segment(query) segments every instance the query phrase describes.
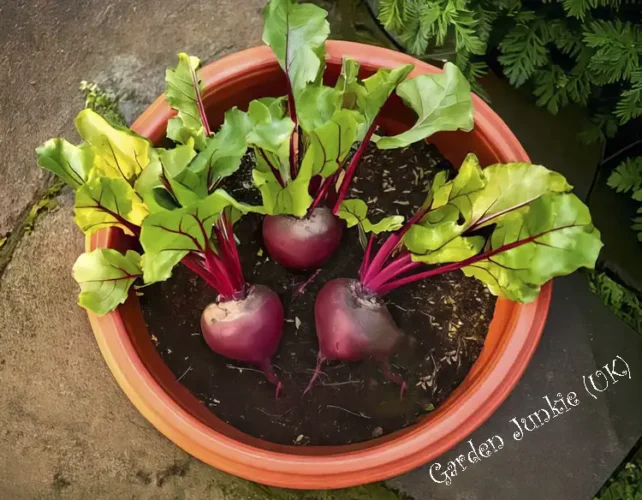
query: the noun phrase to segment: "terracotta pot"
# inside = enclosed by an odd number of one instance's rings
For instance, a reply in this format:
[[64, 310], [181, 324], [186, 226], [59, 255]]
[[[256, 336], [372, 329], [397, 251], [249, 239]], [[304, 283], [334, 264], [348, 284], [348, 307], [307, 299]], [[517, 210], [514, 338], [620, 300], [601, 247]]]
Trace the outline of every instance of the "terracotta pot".
[[[352, 445], [296, 447], [274, 444], [245, 434], [217, 418], [179, 383], [161, 359], [150, 339], [138, 302], [134, 296], [114, 312], [102, 317], [90, 314], [91, 324], [103, 355], [119, 384], [136, 407], [160, 432], [193, 456], [221, 470], [264, 484], [303, 489], [346, 487], [390, 478], [431, 461], [466, 437], [489, 417], [508, 395], [524, 371], [538, 343], [545, 321], [551, 296], [551, 283], [544, 286], [536, 302], [525, 305], [499, 299], [482, 353], [465, 379], [441, 407], [411, 426], [380, 438]], [[252, 98], [285, 94], [285, 79], [269, 48], [260, 47], [235, 54], [204, 67], [202, 77], [205, 85], [204, 100], [212, 125], [220, 125], [225, 110], [233, 106], [245, 107]], [[443, 133], [429, 138], [457, 166], [468, 151], [476, 152], [483, 164], [512, 161], [529, 161], [525, 151], [501, 119], [480, 98], [474, 97], [475, 127], [472, 133]], [[438, 72], [436, 68], [403, 54], [384, 49], [353, 43], [332, 41], [327, 44], [328, 80], [337, 79], [343, 55], [360, 61], [364, 76], [381, 67], [395, 67], [408, 62], [416, 64], [413, 75]], [[132, 125], [136, 131], [156, 142], [163, 140], [167, 120], [173, 114], [161, 96]], [[413, 121], [412, 112], [403, 108], [399, 100], [391, 99], [383, 113], [385, 127], [398, 128]], [[104, 230], [95, 234], [87, 243], [90, 248], [112, 247], [122, 249], [132, 243], [118, 230]]]

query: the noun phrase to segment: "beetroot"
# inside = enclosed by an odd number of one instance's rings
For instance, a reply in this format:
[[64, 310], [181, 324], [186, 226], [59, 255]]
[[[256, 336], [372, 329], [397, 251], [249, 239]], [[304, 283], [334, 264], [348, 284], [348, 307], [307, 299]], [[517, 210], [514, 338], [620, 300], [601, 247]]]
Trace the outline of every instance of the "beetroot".
[[210, 304], [204, 310], [201, 317], [201, 327], [204, 338], [210, 348], [216, 352], [226, 357], [254, 364], [261, 368], [270, 382], [277, 386], [277, 397], [282, 385], [273, 371], [270, 359], [275, 353], [279, 343], [283, 327], [284, 319], [283, 307], [277, 294], [263, 285], [252, 285], [245, 298], [238, 300], [221, 301]]
[[264, 243], [269, 254], [276, 262], [288, 268], [298, 270], [312, 269], [320, 266], [327, 261], [339, 245], [343, 232], [343, 222], [326, 207], [318, 207], [313, 209], [309, 215], [303, 218], [286, 215], [266, 216], [264, 220], [262, 230]]
[[385, 377], [402, 385], [402, 396], [405, 389], [405, 381], [389, 372], [388, 358], [402, 336], [384, 303], [380, 298], [364, 289], [358, 280], [340, 278], [332, 280], [325, 285], [317, 297], [315, 304], [315, 318], [317, 335], [319, 340], [319, 352], [316, 370], [304, 393], [309, 391], [320, 372], [321, 364], [328, 360], [351, 362], [371, 356], [382, 363]]

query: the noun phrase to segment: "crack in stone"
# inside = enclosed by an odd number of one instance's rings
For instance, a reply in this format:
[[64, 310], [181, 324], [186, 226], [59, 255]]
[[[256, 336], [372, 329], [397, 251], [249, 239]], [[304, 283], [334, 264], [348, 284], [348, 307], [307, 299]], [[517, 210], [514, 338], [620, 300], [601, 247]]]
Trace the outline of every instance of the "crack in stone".
[[0, 248], [0, 279], [1, 279], [7, 266], [11, 261], [14, 253], [23, 236], [32, 230], [37, 219], [41, 216], [57, 206], [55, 199], [64, 186], [64, 182], [56, 180], [52, 175], [46, 184], [44, 188], [37, 190], [33, 196], [30, 204], [22, 211], [14, 228], [8, 234], [3, 237], [6, 239]]

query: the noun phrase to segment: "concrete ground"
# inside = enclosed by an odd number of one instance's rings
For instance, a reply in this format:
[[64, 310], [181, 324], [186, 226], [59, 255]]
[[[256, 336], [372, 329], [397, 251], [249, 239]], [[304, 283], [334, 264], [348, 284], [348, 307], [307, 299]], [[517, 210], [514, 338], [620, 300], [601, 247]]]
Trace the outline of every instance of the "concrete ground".
[[[309, 499], [394, 500], [399, 497], [381, 485], [338, 492], [308, 494], [264, 488], [222, 473], [193, 459], [157, 432], [131, 405], [113, 379], [98, 350], [84, 312], [76, 306], [77, 286], [69, 274], [73, 263], [83, 248], [83, 238], [72, 221], [73, 194], [66, 190], [56, 194], [37, 219], [32, 230], [24, 230], [52, 180], [36, 168], [34, 148], [48, 138], [58, 136], [74, 139], [73, 118], [83, 103], [77, 88], [80, 79], [98, 82], [123, 94], [122, 109], [130, 121], [162, 91], [164, 69], [174, 63], [177, 51], [201, 55], [205, 62], [260, 43], [262, 0], [195, 0], [191, 2], [113, 1], [19, 0], [0, 4], [0, 229], [0, 499], [248, 499]], [[423, 500], [426, 476], [393, 482]], [[546, 139], [545, 151], [552, 151], [553, 143], [565, 145], [572, 141], [573, 127], [562, 128]], [[457, 498], [440, 491], [440, 498]], [[511, 119], [511, 109], [505, 109], [507, 119]]]

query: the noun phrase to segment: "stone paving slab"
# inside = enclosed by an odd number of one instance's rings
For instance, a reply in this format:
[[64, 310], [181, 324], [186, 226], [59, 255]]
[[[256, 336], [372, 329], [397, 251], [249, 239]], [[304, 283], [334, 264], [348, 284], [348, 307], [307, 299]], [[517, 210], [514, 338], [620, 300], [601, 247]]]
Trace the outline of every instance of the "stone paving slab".
[[[436, 498], [442, 500], [515, 500], [590, 500], [642, 435], [642, 338], [609, 312], [589, 289], [585, 278], [581, 273], [555, 280], [551, 307], [541, 343], [518, 386], [492, 417], [465, 441], [433, 462], [387, 483], [420, 500]], [[552, 413], [543, 396], [554, 402], [558, 393], [565, 396], [574, 391], [579, 403], [538, 428], [528, 432], [518, 441], [513, 438], [513, 432], [519, 432], [512, 419], [528, 418], [529, 414], [543, 408]], [[594, 399], [585, 391], [583, 379], [619, 355], [629, 364], [631, 378], [621, 378], [602, 393], [595, 391], [588, 380], [588, 387], [598, 398]], [[504, 440], [504, 448], [470, 465], [467, 457], [471, 450], [468, 439], [478, 446], [491, 437], [498, 447], [497, 434]], [[459, 469], [449, 486], [443, 473], [448, 463], [463, 454], [467, 456], [462, 461], [467, 470]], [[594, 378], [597, 389], [604, 389], [604, 378]], [[618, 373], [623, 366], [618, 362], [616, 366]], [[527, 424], [531, 429], [535, 425], [529, 420]]]

